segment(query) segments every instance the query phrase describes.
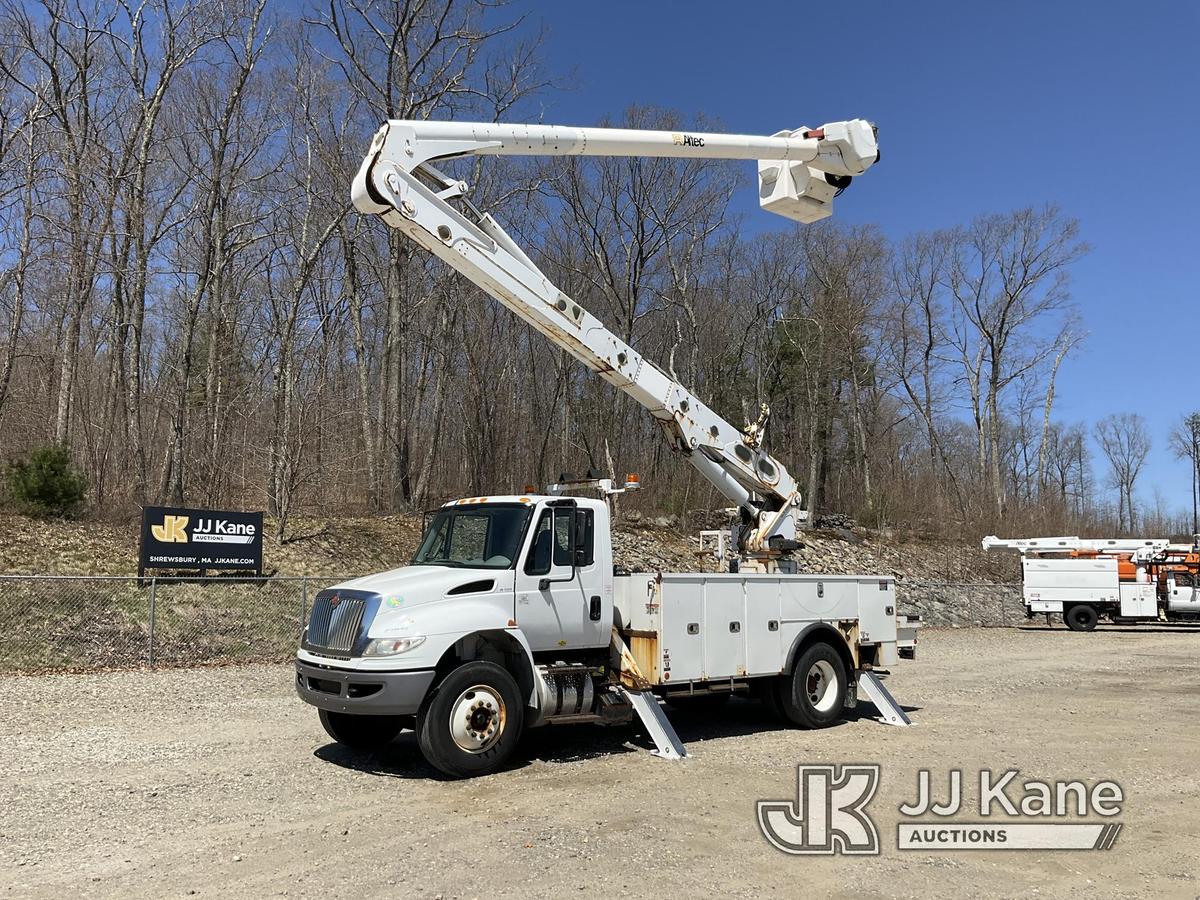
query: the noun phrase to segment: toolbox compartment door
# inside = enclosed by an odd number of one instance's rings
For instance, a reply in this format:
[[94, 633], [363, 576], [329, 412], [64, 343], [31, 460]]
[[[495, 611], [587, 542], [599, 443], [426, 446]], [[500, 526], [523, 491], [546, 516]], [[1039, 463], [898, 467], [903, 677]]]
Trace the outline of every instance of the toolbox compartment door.
[[707, 631], [704, 613], [704, 583], [702, 577], [672, 575], [669, 579], [664, 578], [660, 586], [660, 612], [661, 630], [659, 671], [664, 684], [702, 679], [703, 673], [704, 640]]
[[709, 679], [718, 679], [744, 675], [746, 671], [745, 624], [745, 582], [741, 579], [709, 580], [702, 589], [705, 596], [704, 646], [703, 677]]

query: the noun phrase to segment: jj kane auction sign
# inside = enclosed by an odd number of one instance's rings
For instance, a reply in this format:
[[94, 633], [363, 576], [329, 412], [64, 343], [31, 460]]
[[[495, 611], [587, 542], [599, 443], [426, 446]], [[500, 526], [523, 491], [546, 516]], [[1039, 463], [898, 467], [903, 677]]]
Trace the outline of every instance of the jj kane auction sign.
[[139, 565], [141, 571], [150, 568], [191, 569], [246, 569], [262, 572], [262, 538], [263, 516], [261, 512], [202, 510], [168, 507], [143, 507]]

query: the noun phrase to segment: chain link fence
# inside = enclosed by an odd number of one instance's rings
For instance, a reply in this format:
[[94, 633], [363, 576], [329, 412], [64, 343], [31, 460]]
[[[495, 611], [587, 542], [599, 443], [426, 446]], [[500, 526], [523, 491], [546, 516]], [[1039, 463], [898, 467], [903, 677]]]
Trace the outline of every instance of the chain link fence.
[[0, 672], [45, 672], [213, 663], [286, 661], [294, 654], [312, 597], [323, 588], [344, 581], [346, 577], [270, 577], [171, 578], [31, 576], [0, 576]]
[[[162, 665], [179, 666], [214, 663], [286, 662], [294, 653], [313, 596], [323, 588], [344, 581], [346, 577], [199, 578], [22, 576], [0, 576], [0, 672], [48, 672]], [[1020, 584], [969, 584], [905, 579], [897, 585], [899, 612], [920, 615], [928, 626], [1011, 626], [1025, 621]]]

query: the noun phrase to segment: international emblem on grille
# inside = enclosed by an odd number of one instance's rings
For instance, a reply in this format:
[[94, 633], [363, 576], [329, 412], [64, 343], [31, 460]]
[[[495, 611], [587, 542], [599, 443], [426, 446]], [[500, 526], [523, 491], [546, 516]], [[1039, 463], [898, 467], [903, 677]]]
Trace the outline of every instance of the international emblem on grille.
[[358, 597], [342, 597], [336, 593], [330, 596], [318, 596], [314, 605], [309, 625], [307, 641], [310, 646], [342, 653], [350, 653], [358, 635], [366, 607], [365, 601]]

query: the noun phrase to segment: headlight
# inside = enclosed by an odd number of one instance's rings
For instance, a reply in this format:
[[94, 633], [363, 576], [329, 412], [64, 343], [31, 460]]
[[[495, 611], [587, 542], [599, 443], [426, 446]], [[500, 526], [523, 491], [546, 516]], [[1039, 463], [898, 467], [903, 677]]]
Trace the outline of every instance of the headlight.
[[364, 657], [384, 657], [398, 655], [409, 651], [424, 643], [426, 638], [422, 635], [413, 635], [413, 636], [393, 638], [379, 638], [370, 640], [363, 653]]

